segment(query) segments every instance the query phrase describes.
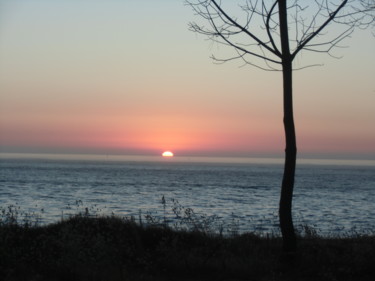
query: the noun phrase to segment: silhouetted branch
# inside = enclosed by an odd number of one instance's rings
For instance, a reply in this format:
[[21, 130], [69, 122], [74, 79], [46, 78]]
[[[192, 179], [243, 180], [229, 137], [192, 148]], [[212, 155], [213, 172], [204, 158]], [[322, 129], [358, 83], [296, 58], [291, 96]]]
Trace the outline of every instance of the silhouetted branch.
[[[271, 43], [273, 47], [273, 48], [279, 57], [281, 57], [281, 53], [278, 49], [275, 43], [272, 35], [271, 32], [270, 22], [273, 11], [275, 8], [277, 4], [277, 1], [275, 1], [269, 12], [266, 12], [267, 16], [266, 19], [266, 30]], [[266, 7], [264, 7], [265, 11], [266, 11]]]
[[[331, 54], [331, 50], [334, 48], [338, 48], [341, 46], [337, 45], [346, 38], [350, 36], [354, 31], [351, 26], [350, 28], [349, 28], [345, 30], [335, 38], [334, 37], [331, 41], [325, 42], [305, 45], [304, 50], [309, 51], [321, 53], [326, 53], [332, 57], [335, 58], [341, 58]], [[324, 49], [317, 49], [317, 47], [324, 47]]]
[[[280, 51], [278, 50], [271, 33], [269, 33], [269, 41], [264, 40], [259, 37], [252, 31], [250, 27], [255, 15], [259, 15], [252, 1], [246, 1], [246, 5], [240, 6], [245, 15], [245, 21], [241, 25], [238, 20], [230, 16], [223, 9], [220, 2], [213, 0], [199, 0], [197, 1], [186, 1], [199, 16], [206, 20], [209, 24], [210, 28], [198, 24], [194, 22], [189, 24], [190, 30], [206, 36], [213, 41], [220, 44], [224, 44], [232, 47], [236, 50], [238, 55], [228, 59], [219, 59], [213, 55], [212, 58], [220, 63], [230, 61], [234, 59], [240, 59], [249, 64], [260, 68], [275, 71], [274, 67], [270, 67], [269, 63], [281, 65], [280, 55]], [[265, 63], [266, 67], [260, 65], [245, 59], [246, 55], [260, 59]], [[272, 14], [274, 7], [269, 13]], [[255, 1], [256, 6], [259, 1]], [[274, 5], [278, 4], [276, 0]], [[277, 59], [273, 58], [274, 55]], [[243, 36], [245, 34], [247, 38]]]
[[304, 40], [302, 41], [301, 42], [295, 51], [293, 52], [292, 57], [293, 58], [315, 37], [322, 32], [322, 31], [336, 16], [343, 7], [347, 4], [348, 0], [344, 0], [338, 7], [335, 11], [329, 14], [329, 18], [315, 31]]
[[213, 0], [211, 1], [218, 10], [227, 20], [241, 31], [248, 35], [249, 36], [253, 39], [260, 45], [272, 53], [277, 56], [279, 56], [278, 52], [275, 50], [274, 50], [271, 48], [256, 36], [251, 32], [244, 27], [238, 24], [236, 21], [226, 14], [216, 2], [216, 1]]
[[[278, 0], [243, 0], [240, 6], [241, 1], [227, 0], [186, 0], [186, 3], [192, 7], [196, 14], [209, 23], [209, 27], [195, 23], [190, 23], [190, 30], [206, 36], [214, 42], [232, 47], [238, 54], [228, 59], [218, 59], [215, 55], [211, 58], [220, 63], [239, 59], [258, 68], [274, 71], [276, 65], [280, 66], [282, 55], [280, 49], [279, 19]], [[350, 36], [355, 27], [365, 28], [371, 25], [375, 26], [375, 0], [313, 0], [309, 1], [295, 0], [289, 0], [287, 8], [289, 12], [288, 18], [289, 26], [293, 31], [290, 37], [290, 49], [292, 60], [302, 51], [322, 53], [335, 57], [332, 52], [346, 38]], [[330, 38], [324, 32], [331, 23], [338, 23], [345, 26], [344, 30]], [[234, 17], [224, 7], [224, 2], [229, 5], [237, 5], [243, 12], [242, 20]], [[262, 60], [257, 63], [247, 58], [247, 56]], [[257, 31], [264, 30], [265, 36], [260, 36]], [[260, 27], [259, 20], [263, 23]]]

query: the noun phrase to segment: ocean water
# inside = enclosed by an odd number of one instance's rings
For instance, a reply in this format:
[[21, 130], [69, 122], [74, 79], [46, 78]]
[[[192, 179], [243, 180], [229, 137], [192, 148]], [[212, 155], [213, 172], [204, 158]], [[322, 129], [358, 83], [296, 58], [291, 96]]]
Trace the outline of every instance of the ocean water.
[[[143, 217], [148, 213], [157, 218], [166, 218], [173, 222], [175, 215], [171, 209], [177, 206], [193, 209], [198, 218], [206, 219], [215, 216], [216, 226], [229, 230], [235, 228], [239, 231], [277, 232], [278, 226], [277, 212], [283, 168], [281, 163], [209, 163], [189, 161], [165, 161], [153, 162], [131, 161], [45, 159], [11, 159], [1, 158], [0, 163], [0, 207], [4, 209], [11, 205], [17, 206], [24, 212], [40, 214], [41, 223], [54, 222], [80, 211], [88, 210], [91, 214]], [[299, 164], [296, 171], [296, 179], [293, 203], [293, 216], [297, 226], [304, 224], [315, 227], [320, 234], [327, 235], [344, 234], [352, 231], [363, 233], [375, 230], [375, 166], [367, 166]], [[163, 195], [166, 203], [164, 208], [162, 202]]]

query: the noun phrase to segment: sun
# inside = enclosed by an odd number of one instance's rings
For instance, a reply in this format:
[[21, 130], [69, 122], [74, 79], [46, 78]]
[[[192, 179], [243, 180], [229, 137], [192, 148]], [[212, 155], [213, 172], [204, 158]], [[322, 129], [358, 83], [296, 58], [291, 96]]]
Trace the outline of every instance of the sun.
[[170, 151], [166, 151], [162, 153], [162, 156], [165, 157], [172, 157], [175, 155]]

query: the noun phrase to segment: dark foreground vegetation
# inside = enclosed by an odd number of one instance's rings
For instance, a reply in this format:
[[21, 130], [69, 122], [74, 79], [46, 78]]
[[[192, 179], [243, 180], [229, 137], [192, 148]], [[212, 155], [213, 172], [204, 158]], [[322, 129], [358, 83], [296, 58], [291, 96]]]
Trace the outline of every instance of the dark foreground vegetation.
[[93, 217], [86, 214], [80, 214], [54, 224], [44, 225], [17, 222], [10, 217], [0, 222], [0, 280], [5, 281], [32, 280], [36, 281], [43, 280], [53, 281], [68, 280], [110, 281], [117, 280], [271, 280], [374, 280], [375, 272], [375, 235], [359, 235], [343, 238], [324, 238], [313, 235], [300, 236], [298, 250], [293, 256], [281, 255], [281, 238], [274, 236], [262, 236], [251, 234], [224, 236], [201, 230], [180, 230], [161, 224], [146, 224], [139, 221], [112, 216], [104, 217]]

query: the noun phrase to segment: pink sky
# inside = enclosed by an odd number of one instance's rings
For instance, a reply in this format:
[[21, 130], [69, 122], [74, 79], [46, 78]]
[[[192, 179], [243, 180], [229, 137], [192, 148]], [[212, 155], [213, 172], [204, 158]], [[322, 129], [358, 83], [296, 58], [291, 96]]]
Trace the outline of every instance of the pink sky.
[[[222, 55], [231, 54], [228, 48], [211, 44], [202, 37], [188, 31], [186, 23], [195, 19], [191, 10], [179, 1], [144, 1], [147, 6], [138, 1], [32, 1], [0, 1], [0, 152], [40, 152], [142, 154], [158, 154], [165, 150], [171, 150], [177, 155], [244, 156], [282, 156], [284, 144], [282, 121], [282, 94], [281, 73], [271, 73], [247, 66], [240, 68], [240, 61], [215, 66], [209, 58], [212, 53]], [[305, 55], [298, 58], [297, 65], [301, 62], [324, 63], [323, 67], [316, 67], [296, 72], [294, 78], [295, 112], [299, 154], [308, 157], [343, 157], [375, 159], [375, 94], [374, 90], [375, 56], [375, 40], [369, 31], [360, 31], [345, 42], [350, 47], [337, 52], [345, 56], [339, 60], [323, 55]]]

